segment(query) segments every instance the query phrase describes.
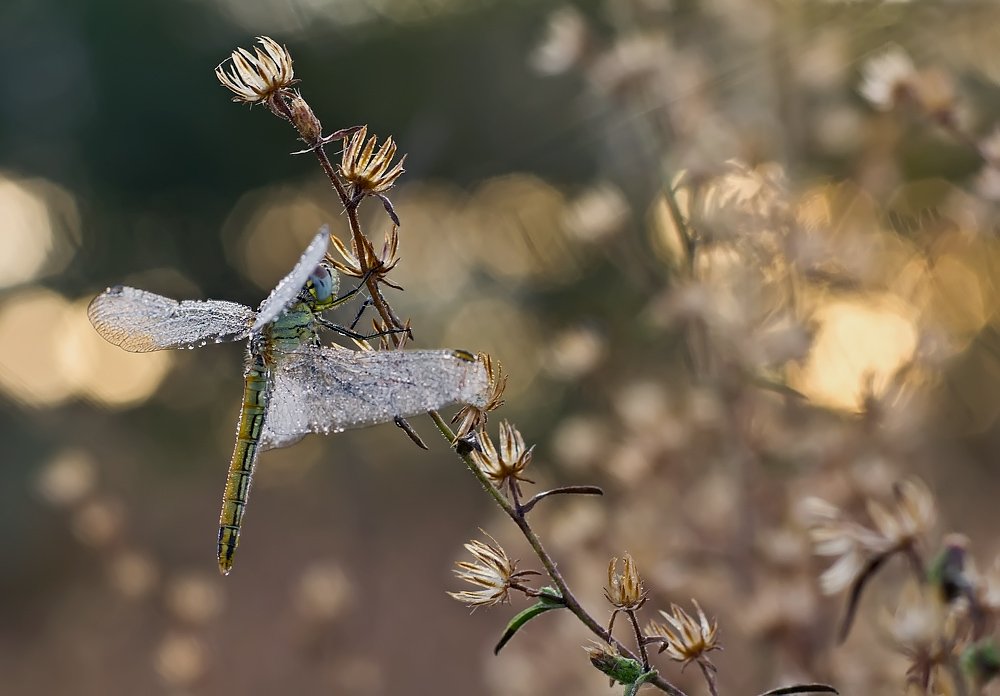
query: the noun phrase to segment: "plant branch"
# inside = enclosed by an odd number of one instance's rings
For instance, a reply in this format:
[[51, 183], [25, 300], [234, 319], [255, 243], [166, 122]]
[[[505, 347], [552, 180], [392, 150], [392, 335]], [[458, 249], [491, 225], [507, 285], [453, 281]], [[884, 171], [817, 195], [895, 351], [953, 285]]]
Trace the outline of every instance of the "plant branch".
[[[469, 455], [460, 455], [467, 467], [476, 477], [481, 485], [513, 522], [517, 525], [540, 561], [562, 597], [566, 607], [573, 614], [588, 628], [602, 640], [611, 645], [623, 656], [639, 661], [639, 657], [608, 633], [609, 632], [586, 611], [572, 592], [555, 563], [542, 544], [540, 539], [531, 527], [524, 515], [516, 509], [490, 481]], [[671, 696], [686, 696], [685, 692], [657, 674], [648, 681]], [[435, 410], [429, 413], [442, 435], [451, 443], [456, 437], [447, 423]]]
[[[357, 209], [360, 202], [350, 195], [339, 177], [325, 150], [326, 140], [321, 137], [312, 149], [324, 172], [338, 196], [347, 214], [355, 248], [357, 252], [359, 265], [374, 306], [382, 319], [389, 328], [404, 328], [403, 324], [391, 309], [381, 293], [376, 274], [370, 273], [372, 261], [367, 251], [366, 239], [363, 233], [357, 213]], [[308, 142], [306, 135], [295, 123], [289, 103], [283, 98], [275, 100], [275, 105], [284, 117], [295, 126], [302, 138]], [[393, 340], [398, 347], [402, 339], [394, 336]]]

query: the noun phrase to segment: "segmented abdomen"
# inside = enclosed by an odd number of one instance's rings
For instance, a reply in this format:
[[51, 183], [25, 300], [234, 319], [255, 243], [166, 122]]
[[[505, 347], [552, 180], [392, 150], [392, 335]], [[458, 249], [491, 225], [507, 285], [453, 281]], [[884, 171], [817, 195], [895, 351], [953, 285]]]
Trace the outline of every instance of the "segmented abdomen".
[[249, 493], [254, 466], [257, 458], [267, 405], [271, 389], [271, 376], [262, 356], [252, 354], [246, 373], [242, 407], [238, 425], [237, 439], [229, 467], [220, 517], [218, 544], [218, 559], [220, 571], [227, 575], [232, 568], [234, 555], [238, 545], [242, 520]]

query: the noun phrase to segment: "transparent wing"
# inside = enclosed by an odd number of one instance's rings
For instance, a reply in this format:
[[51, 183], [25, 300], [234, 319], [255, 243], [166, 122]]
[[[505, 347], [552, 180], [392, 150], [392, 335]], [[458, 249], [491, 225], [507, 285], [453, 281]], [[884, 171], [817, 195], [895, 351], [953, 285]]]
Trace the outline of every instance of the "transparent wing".
[[293, 352], [277, 355], [274, 373], [274, 384], [261, 442], [264, 449], [286, 446], [295, 442], [307, 433], [327, 433], [392, 421], [397, 416], [407, 417], [458, 402], [483, 405], [487, 388], [487, 376], [484, 366], [471, 355], [462, 351], [355, 351], [337, 347], [306, 346]]
[[294, 301], [310, 276], [325, 256], [329, 243], [329, 229], [325, 224], [313, 239], [292, 271], [282, 279], [260, 306], [257, 316], [252, 328], [252, 333], [258, 333], [263, 327], [277, 319]]
[[92, 301], [88, 308], [88, 315], [97, 332], [109, 342], [131, 352], [147, 352], [169, 348], [198, 347], [209, 343], [241, 340], [248, 337], [254, 314], [250, 307], [226, 301], [178, 301], [152, 293], [125, 286], [117, 286], [108, 289]]

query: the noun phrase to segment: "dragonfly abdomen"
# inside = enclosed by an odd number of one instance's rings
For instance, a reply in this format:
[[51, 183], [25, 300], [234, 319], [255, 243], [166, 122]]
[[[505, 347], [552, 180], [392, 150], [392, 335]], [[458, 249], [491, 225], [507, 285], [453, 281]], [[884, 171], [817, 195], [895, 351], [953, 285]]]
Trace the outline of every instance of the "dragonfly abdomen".
[[223, 574], [228, 574], [232, 567], [236, 549], [238, 545], [242, 521], [249, 493], [254, 466], [257, 458], [271, 384], [270, 374], [261, 355], [253, 354], [246, 372], [243, 402], [239, 419], [237, 439], [229, 468], [220, 516], [218, 544], [218, 559], [220, 570]]

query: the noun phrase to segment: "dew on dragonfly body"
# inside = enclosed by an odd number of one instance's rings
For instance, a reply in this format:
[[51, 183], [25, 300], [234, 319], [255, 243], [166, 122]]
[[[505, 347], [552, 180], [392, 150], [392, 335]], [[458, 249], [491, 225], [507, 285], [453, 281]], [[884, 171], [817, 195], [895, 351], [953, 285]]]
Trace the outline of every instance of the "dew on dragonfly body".
[[[189, 300], [180, 302], [138, 289], [118, 286], [96, 297], [87, 310], [92, 324], [102, 337], [129, 352], [145, 352], [173, 348], [193, 349], [207, 344], [248, 340], [252, 364], [264, 366], [261, 372], [247, 374], [242, 402], [255, 408], [241, 411], [238, 436], [227, 479], [226, 499], [220, 515], [220, 526], [229, 540], [219, 545], [219, 569], [228, 573], [239, 538], [241, 517], [234, 511], [245, 510], [249, 481], [247, 476], [261, 451], [288, 446], [310, 433], [330, 434], [409, 417], [456, 403], [483, 405], [489, 387], [484, 363], [465, 353], [446, 350], [360, 351], [320, 344], [316, 305], [304, 292], [325, 303], [338, 290], [338, 278], [328, 266], [320, 265], [328, 247], [329, 235], [325, 228], [316, 235], [298, 263], [261, 304], [258, 313], [241, 304], [218, 300]], [[294, 332], [280, 322], [295, 302]], [[261, 409], [265, 409], [262, 427], [253, 424]], [[262, 402], [257, 394], [265, 390], [270, 396]], [[279, 331], [266, 331], [267, 327], [278, 325]]]

